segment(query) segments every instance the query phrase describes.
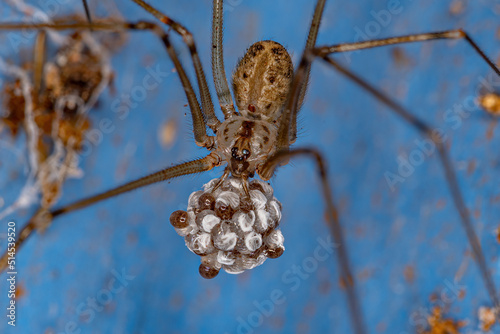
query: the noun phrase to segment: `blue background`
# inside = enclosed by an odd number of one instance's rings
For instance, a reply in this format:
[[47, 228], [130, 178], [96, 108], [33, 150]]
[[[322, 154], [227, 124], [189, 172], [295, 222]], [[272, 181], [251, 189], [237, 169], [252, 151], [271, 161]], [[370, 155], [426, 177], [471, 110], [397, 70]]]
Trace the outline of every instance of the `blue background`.
[[[18, 301], [16, 329], [9, 328], [4, 317], [0, 322], [0, 333], [63, 333], [72, 326], [84, 333], [350, 333], [350, 326], [345, 295], [339, 285], [335, 253], [325, 261], [312, 260], [320, 238], [325, 239], [328, 233], [314, 165], [304, 159], [279, 170], [272, 183], [276, 196], [283, 204], [282, 228], [286, 249], [282, 257], [236, 277], [222, 272], [215, 280], [203, 280], [198, 273], [199, 257], [189, 252], [168, 222], [170, 212], [186, 207], [189, 194], [211, 179], [222, 175], [222, 169], [155, 185], [59, 218], [43, 236], [36, 235], [18, 253], [18, 285], [25, 293]], [[316, 146], [326, 155], [369, 333], [415, 333], [435, 304], [442, 305], [450, 318], [468, 321], [467, 330], [477, 330], [477, 308], [491, 305], [454, 208], [437, 155], [431, 155], [391, 191], [383, 173], [397, 173], [399, 159], [419, 150], [415, 141], [423, 138], [376, 100], [319, 61], [313, 65], [309, 93], [301, 113], [300, 134], [296, 146]], [[445, 112], [475, 99], [482, 78], [493, 73], [464, 41], [440, 41], [399, 47], [407, 62], [396, 63], [393, 47], [368, 50], [335, 57], [446, 134], [452, 161], [497, 287], [500, 279], [499, 245], [494, 234], [500, 223], [500, 136], [496, 121], [476, 108], [459, 125], [445, 118]], [[112, 58], [117, 93], [106, 91], [92, 117], [95, 125], [103, 117], [112, 119], [114, 127], [82, 162], [83, 178], [66, 181], [60, 205], [115, 186], [178, 162], [206, 155], [194, 143], [186, 101], [177, 76], [173, 72], [122, 120], [112, 109], [112, 103], [141, 83], [149, 65], [171, 73], [173, 66], [158, 40], [146, 32], [131, 33], [125, 45]], [[494, 60], [499, 59], [499, 1], [470, 1], [459, 15], [449, 12], [453, 1], [400, 0], [401, 13], [391, 16], [388, 25], [378, 24], [372, 13], [388, 9], [388, 1], [328, 1], [318, 40], [319, 45], [359, 40], [358, 30], [380, 29], [375, 38], [464, 27]], [[228, 75], [249, 45], [258, 40], [273, 39], [287, 46], [296, 62], [302, 51], [314, 5], [313, 1], [299, 0], [239, 0], [225, 12], [225, 56]], [[211, 0], [172, 0], [151, 2], [193, 31], [215, 100], [210, 68]], [[26, 179], [26, 160], [15, 158], [15, 152], [25, 147], [23, 136], [13, 142], [4, 131], [1, 135], [0, 195], [7, 206], [15, 199]], [[135, 276], [119, 293], [106, 294], [112, 299], [90, 318], [79, 317], [77, 307], [91, 298], [103, 298], [117, 270]], [[115, 3], [126, 19], [153, 19], [130, 1], [121, 0]], [[163, 147], [158, 137], [162, 126], [169, 121], [175, 122], [178, 130], [172, 147]], [[174, 41], [192, 78], [191, 59], [177, 35]], [[289, 274], [294, 265], [302, 267], [313, 262], [318, 265], [302, 278]], [[34, 213], [34, 207], [8, 216], [20, 226]], [[60, 13], [83, 13], [81, 4], [61, 2]], [[3, 57], [17, 59], [3, 32], [1, 49]], [[0, 275], [0, 309], [7, 306], [5, 274]], [[275, 289], [282, 292], [279, 305], [268, 303]], [[91, 2], [93, 13], [104, 17], [106, 9]], [[3, 251], [7, 220], [1, 222], [0, 242]], [[2, 21], [11, 12], [1, 5]]]

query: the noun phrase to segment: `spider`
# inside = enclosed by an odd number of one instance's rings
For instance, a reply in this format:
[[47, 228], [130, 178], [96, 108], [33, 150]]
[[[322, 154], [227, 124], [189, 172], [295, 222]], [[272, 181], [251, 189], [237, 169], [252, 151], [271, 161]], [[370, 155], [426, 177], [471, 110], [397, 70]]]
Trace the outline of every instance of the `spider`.
[[[296, 99], [289, 99], [285, 105], [291, 104], [284, 109], [288, 111], [293, 114], [293, 110], [299, 103], [301, 99], [300, 96], [303, 94], [300, 94], [302, 87], [306, 87], [302, 85], [304, 76], [307, 76], [307, 62], [312, 60], [313, 56], [322, 56], [321, 51], [326, 49], [313, 49], [315, 50], [310, 50], [304, 53], [301, 64], [304, 65], [297, 70], [294, 83], [291, 87], [291, 91], [296, 93], [290, 95]], [[261, 172], [264, 179], [268, 178], [271, 176], [276, 164], [280, 159], [285, 157], [290, 154], [286, 149], [283, 151], [273, 151], [274, 157], [268, 160], [266, 169], [266, 164], [263, 165], [258, 169], [255, 170]], [[377, 96], [378, 96], [380, 100], [388, 104], [397, 110], [401, 110], [398, 106], [387, 100], [384, 96], [377, 93], [373, 91], [373, 89], [365, 85], [364, 82], [365, 81], [357, 80], [355, 76], [354, 79], [359, 83], [364, 84], [365, 88], [369, 88], [369, 90]], [[202, 143], [210, 148], [213, 146], [213, 143], [203, 135], [203, 131], [198, 131], [197, 134], [195, 129], [195, 138], [198, 143]], [[353, 323], [356, 332], [363, 332], [362, 323], [359, 317], [355, 315]], [[304, 150], [290, 151], [292, 152], [296, 152], [296, 154], [313, 154], [320, 162], [322, 158], [312, 150], [306, 149]], [[231, 171], [236, 173], [239, 177], [246, 171], [253, 171], [249, 168], [238, 169], [238, 163], [236, 163], [235, 167], [231, 166]], [[75, 207], [70, 205], [68, 208], [70, 209], [62, 209], [53, 211], [51, 214], [55, 216], [78, 206], [82, 204], [82, 202]], [[456, 31], [445, 35], [440, 36], [442, 37], [444, 36], [449, 37], [464, 37], [460, 31]], [[355, 290], [351, 289], [353, 285], [349, 284], [350, 279], [344, 279], [344, 282], [346, 282], [347, 290], [350, 291], [350, 295], [353, 296]], [[229, 160], [233, 158], [239, 161], [241, 161], [237, 158], [241, 158], [240, 151], [236, 152], [234, 158], [232, 150]], [[330, 207], [330, 221], [333, 221], [335, 224], [335, 214], [333, 214], [333, 208]], [[345, 244], [339, 239], [340, 235], [336, 233], [336, 240], [341, 248]], [[212, 161], [213, 164], [218, 163], [217, 159], [213, 160], [214, 156], [213, 155], [208, 159], [203, 160], [203, 162]], [[216, 126], [216, 121], [208, 115], [207, 119], [209, 123], [212, 122], [212, 126]], [[247, 107], [248, 112], [251, 112], [255, 108], [255, 104], [249, 104]], [[278, 144], [285, 140], [282, 138], [288, 138], [284, 141], [288, 141], [289, 134], [285, 136], [280, 136], [281, 140], [278, 140]], [[196, 115], [193, 119], [194, 126], [196, 129], [196, 124], [200, 122], [200, 118], [196, 119]], [[356, 308], [352, 306], [356, 302], [356, 298], [351, 298], [351, 308], [354, 309]], [[327, 198], [327, 203], [332, 203], [328, 199], [329, 192], [326, 188], [325, 194]], [[335, 66], [342, 71], [341, 67], [334, 63], [330, 63]], [[447, 169], [448, 177], [450, 174], [450, 166], [448, 165]], [[98, 29], [98, 25], [93, 25], [93, 29]], [[439, 35], [429, 35], [426, 37], [436, 37]], [[324, 182], [323, 185], [327, 186], [329, 182]], [[498, 69], [494, 69], [494, 65], [490, 64], [494, 70], [498, 71]], [[238, 109], [241, 113], [244, 107]], [[208, 108], [202, 108], [206, 113]], [[322, 173], [322, 176], [325, 177], [327, 173]], [[457, 192], [455, 191], [453, 196], [457, 196]], [[420, 130], [422, 130], [422, 125], [419, 123], [416, 124], [420, 124]], [[285, 124], [282, 122], [277, 122], [277, 124]], [[222, 110], [226, 110], [227, 108], [222, 107]], [[413, 119], [413, 124], [417, 123]], [[87, 204], [89, 202], [83, 202], [83, 204]], [[177, 71], [179, 72], [179, 67], [177, 67]], [[282, 128], [277, 126], [278, 130]], [[218, 89], [218, 93], [220, 93], [220, 89]], [[292, 134], [292, 138], [296, 135]], [[251, 155], [253, 153], [248, 150]], [[241, 152], [245, 155], [242, 149]], [[347, 268], [343, 267], [344, 271]], [[286, 111], [284, 115], [287, 115]], [[344, 72], [348, 74], [345, 70]], [[200, 90], [203, 91], [203, 88]], [[349, 274], [346, 275], [349, 277]], [[218, 49], [217, 47], [214, 49]], [[220, 104], [224, 104], [224, 102]]]
[[[15, 78], [6, 84], [3, 92], [4, 102], [7, 113], [2, 119], [2, 123], [6, 125], [15, 139], [22, 128], [27, 133], [31, 168], [31, 178], [35, 185], [28, 183], [26, 187], [33, 186], [41, 191], [41, 207], [50, 208], [60, 197], [62, 184], [68, 176], [78, 177], [77, 152], [81, 152], [85, 134], [91, 125], [87, 116], [88, 111], [97, 101], [99, 96], [111, 80], [111, 72], [100, 43], [88, 35], [79, 33], [68, 36], [54, 35], [61, 43], [52, 62], [43, 62], [46, 55], [47, 34], [43, 30], [36, 38], [36, 45], [33, 66], [33, 77], [31, 81], [27, 70], [8, 64], [2, 60], [2, 70]], [[20, 199], [12, 207], [27, 205], [32, 199]], [[9, 208], [2, 212], [3, 217], [9, 214]], [[24, 67], [31, 67], [25, 63]]]

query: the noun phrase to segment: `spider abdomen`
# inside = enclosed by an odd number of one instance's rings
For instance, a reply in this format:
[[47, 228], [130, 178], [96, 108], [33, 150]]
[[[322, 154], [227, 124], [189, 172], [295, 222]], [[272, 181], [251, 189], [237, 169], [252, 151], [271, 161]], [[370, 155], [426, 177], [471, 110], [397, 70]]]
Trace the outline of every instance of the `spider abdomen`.
[[277, 119], [287, 96], [291, 84], [293, 73], [293, 64], [290, 56], [286, 49], [280, 44], [276, 42], [268, 40], [254, 43], [247, 51], [243, 58], [241, 58], [232, 78], [236, 104], [240, 113], [244, 116], [271, 121], [273, 121]]

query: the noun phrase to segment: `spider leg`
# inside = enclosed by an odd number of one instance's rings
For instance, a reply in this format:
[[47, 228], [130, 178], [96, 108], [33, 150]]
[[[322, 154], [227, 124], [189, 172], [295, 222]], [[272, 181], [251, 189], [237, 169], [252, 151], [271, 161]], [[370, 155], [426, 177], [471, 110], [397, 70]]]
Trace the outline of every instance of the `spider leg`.
[[[307, 50], [312, 50], [315, 46], [320, 25], [322, 16], [324, 11], [326, 0], [318, 0], [315, 9], [311, 23], [309, 32], [305, 48]], [[305, 70], [305, 74], [299, 95], [298, 102], [298, 110], [302, 106], [309, 83], [309, 79], [311, 64], [309, 64]], [[290, 143], [294, 143], [297, 137], [297, 112], [292, 115], [291, 123], [290, 128]]]
[[89, 7], [88, 2], [87, 0], [82, 0], [84, 8], [85, 13], [88, 23], [92, 23], [92, 18]]
[[56, 30], [79, 29], [110, 30], [108, 31], [131, 30], [149, 30], [156, 34], [162, 41], [175, 67], [180, 79], [186, 95], [191, 112], [193, 124], [193, 129], [195, 140], [197, 145], [211, 149], [214, 143], [214, 137], [207, 135], [205, 121], [196, 96], [190, 81], [185, 72], [167, 35], [157, 24], [144, 21], [140, 21], [135, 23], [124, 22], [104, 23], [95, 23], [91, 24], [85, 23], [66, 23], [60, 24], [44, 23], [36, 24], [10, 23], [0, 24], [0, 30], [35, 29], [39, 29], [48, 28]]
[[353, 329], [353, 332], [359, 334], [366, 333], [360, 302], [355, 286], [355, 279], [353, 275], [341, 226], [338, 211], [334, 203], [326, 166], [325, 161], [321, 154], [317, 150], [310, 148], [298, 148], [300, 149], [284, 150], [278, 151], [265, 162], [259, 173], [263, 179], [269, 179], [273, 175], [276, 168], [283, 162], [297, 156], [306, 156], [312, 159], [316, 162], [318, 169], [318, 174], [321, 180], [321, 185], [322, 191], [327, 207], [328, 224], [335, 243], [338, 247], [337, 251], [338, 261], [340, 269], [341, 281], [345, 284]]
[[500, 76], [500, 70], [486, 55], [478, 45], [465, 31], [459, 29], [457, 30], [452, 30], [446, 31], [417, 34], [374, 40], [352, 43], [347, 43], [329, 46], [321, 47], [316, 50], [317, 55], [321, 57], [334, 53], [344, 52], [372, 48], [382, 46], [391, 45], [414, 42], [449, 39], [465, 39], [468, 43], [495, 72]]
[[37, 102], [39, 94], [42, 84], [43, 74], [43, 70], [45, 62], [45, 58], [46, 54], [45, 55], [46, 43], [46, 32], [42, 29], [38, 34], [36, 38], [34, 52], [34, 84], [33, 89], [35, 94], [34, 95], [35, 102]]
[[[32, 232], [38, 229], [43, 231], [52, 223], [52, 219], [63, 214], [78, 210], [95, 204], [102, 201], [136, 189], [144, 187], [154, 183], [164, 181], [184, 175], [193, 174], [208, 171], [220, 165], [221, 161], [220, 157], [212, 152], [206, 157], [167, 168], [130, 182], [118, 187], [74, 202], [68, 205], [58, 208], [50, 210], [41, 209], [34, 215], [22, 229], [16, 242], [16, 251], [32, 234]], [[4, 271], [7, 266], [8, 251], [6, 251], [0, 258], [0, 272]]]
[[195, 138], [197, 145], [211, 149], [214, 144], [214, 137], [208, 136], [206, 132], [206, 128], [205, 121], [196, 96], [189, 79], [178, 58], [175, 50], [169, 40], [168, 35], [163, 32], [159, 27], [156, 27], [155, 31], [161, 32], [159, 36], [163, 41], [169, 55], [173, 62], [180, 79], [185, 92], [188, 99], [188, 103], [192, 112], [193, 129]]
[[500, 312], [500, 300], [495, 285], [487, 267], [487, 263], [464, 200], [458, 182], [456, 174], [451, 162], [445, 145], [428, 124], [423, 121], [412, 114], [377, 88], [331, 59], [326, 55], [323, 59], [342, 74], [357, 84], [387, 106], [411, 125], [424, 135], [428, 136], [436, 146], [444, 171], [446, 178], [455, 206], [459, 213], [461, 222], [466, 234], [479, 268], [484, 283], [497, 312]]
[[213, 11], [212, 34], [212, 69], [215, 86], [221, 108], [225, 118], [226, 119], [236, 114], [234, 104], [228, 84], [224, 66], [223, 45], [223, 0], [213, 0]]
[[162, 22], [169, 26], [180, 35], [182, 36], [184, 43], [188, 46], [196, 73], [199, 88], [201, 97], [202, 110], [207, 119], [207, 124], [215, 133], [220, 124], [219, 120], [215, 115], [213, 103], [211, 99], [207, 82], [198, 53], [194, 39], [190, 31], [180, 24], [156, 9], [143, 0], [131, 0], [153, 15]]

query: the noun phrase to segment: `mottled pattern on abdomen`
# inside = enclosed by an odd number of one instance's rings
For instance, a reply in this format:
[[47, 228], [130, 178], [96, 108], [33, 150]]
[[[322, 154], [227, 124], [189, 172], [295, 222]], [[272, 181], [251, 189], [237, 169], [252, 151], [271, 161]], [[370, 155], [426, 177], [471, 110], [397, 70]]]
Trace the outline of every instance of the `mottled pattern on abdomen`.
[[279, 43], [272, 41], [261, 41], [252, 45], [247, 51], [245, 55], [240, 61], [232, 77], [233, 83], [233, 88], [236, 100], [236, 104], [241, 115], [266, 120], [273, 121], [277, 119], [287, 96], [291, 83], [293, 75], [293, 64], [290, 56], [285, 48]]

